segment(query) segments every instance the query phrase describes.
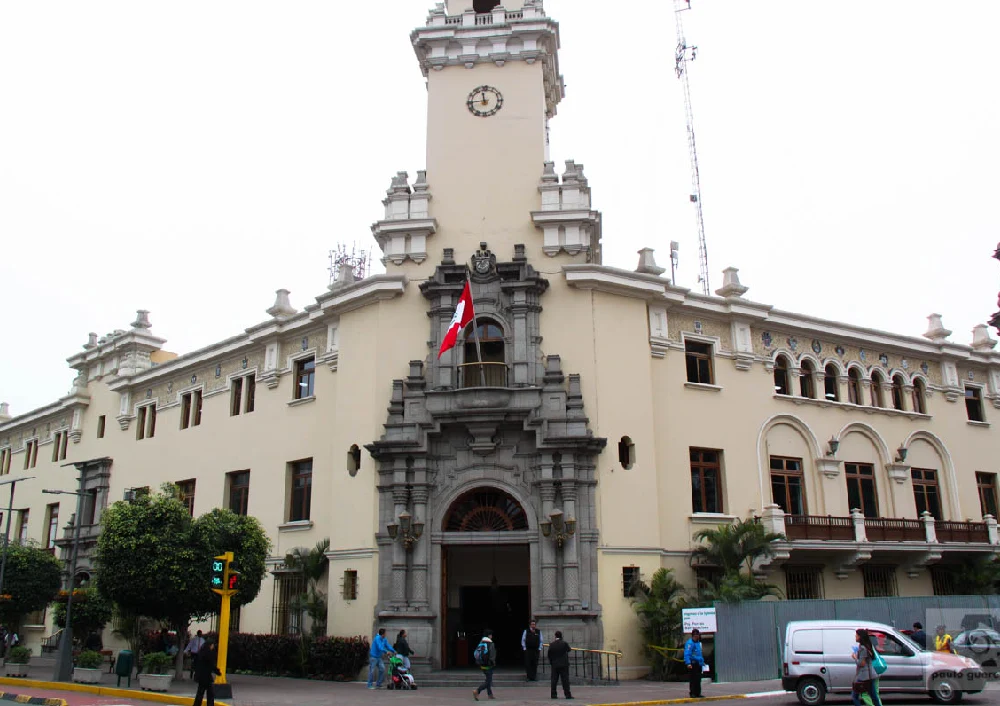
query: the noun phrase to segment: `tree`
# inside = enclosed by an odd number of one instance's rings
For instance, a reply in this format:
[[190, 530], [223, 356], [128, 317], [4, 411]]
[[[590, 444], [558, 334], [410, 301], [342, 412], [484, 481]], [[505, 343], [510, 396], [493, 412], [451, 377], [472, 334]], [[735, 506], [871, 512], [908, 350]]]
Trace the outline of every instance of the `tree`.
[[327, 614], [327, 594], [318, 587], [330, 563], [326, 554], [331, 541], [327, 538], [317, 543], [315, 547], [311, 549], [296, 547], [286, 554], [285, 564], [288, 569], [301, 574], [307, 590], [292, 600], [292, 609], [300, 611], [300, 625], [302, 624], [301, 615], [307, 614], [311, 621], [311, 631], [314, 638], [326, 634]]
[[967, 558], [961, 564], [941, 566], [941, 570], [951, 579], [953, 595], [993, 595], [997, 593], [998, 584], [1000, 584], [1000, 563], [988, 558]]
[[7, 626], [20, 626], [22, 618], [30, 613], [44, 609], [58, 593], [62, 582], [62, 565], [51, 553], [34, 544], [23, 544], [10, 543], [7, 548], [7, 559], [2, 596], [0, 596], [0, 619]]
[[[237, 585], [237, 594], [231, 598], [233, 606], [250, 604], [257, 596], [266, 574], [266, 560], [271, 549], [271, 542], [259, 520], [255, 517], [239, 515], [227, 509], [217, 508], [195, 520], [194, 527], [197, 542], [207, 553], [202, 562], [202, 566], [206, 573], [204, 585], [208, 587], [208, 575], [211, 558], [227, 551], [234, 551], [234, 564], [240, 574]], [[207, 592], [207, 603], [196, 612], [218, 612], [220, 604], [217, 594]]]
[[668, 675], [670, 663], [669, 658], [661, 651], [654, 648], [672, 648], [679, 644], [682, 636], [682, 609], [686, 606], [687, 601], [683, 587], [674, 578], [671, 569], [661, 568], [654, 573], [649, 584], [639, 582], [634, 589], [633, 608], [638, 616], [644, 644], [644, 650], [651, 661], [651, 667], [653, 678], [664, 679]]
[[738, 573], [744, 567], [752, 580], [754, 562], [758, 559], [774, 556], [773, 542], [786, 539], [782, 534], [767, 532], [762, 524], [751, 520], [737, 519], [734, 523], [719, 526], [714, 529], [701, 530], [694, 535], [695, 539], [706, 543], [696, 548], [692, 554], [693, 561], [721, 568], [726, 575], [732, 572]]
[[[76, 638], [83, 639], [91, 632], [100, 632], [111, 619], [112, 615], [112, 605], [93, 587], [77, 589], [73, 592], [72, 627]], [[62, 628], [66, 627], [66, 604], [64, 600], [58, 600], [53, 607], [53, 618], [57, 627]]]
[[699, 586], [698, 593], [698, 603], [705, 605], [710, 605], [716, 602], [731, 603], [746, 601], [758, 600], [766, 596], [773, 596], [782, 597], [782, 592], [776, 585], [756, 580], [752, 574], [732, 571], [723, 575], [718, 581]]

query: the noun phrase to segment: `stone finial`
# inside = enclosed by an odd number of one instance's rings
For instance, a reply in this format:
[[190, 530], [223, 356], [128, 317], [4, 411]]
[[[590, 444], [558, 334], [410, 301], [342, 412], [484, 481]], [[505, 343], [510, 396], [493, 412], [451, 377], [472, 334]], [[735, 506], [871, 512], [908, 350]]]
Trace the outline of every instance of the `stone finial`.
[[276, 291], [276, 299], [274, 305], [270, 308], [266, 310], [266, 313], [275, 318], [287, 318], [292, 316], [297, 313], [297, 310], [291, 306], [289, 298], [290, 291], [286, 289], [280, 289]]
[[665, 268], [657, 266], [654, 255], [654, 249], [648, 247], [639, 250], [639, 262], [635, 271], [638, 273], [650, 274], [658, 276], [665, 272]]
[[984, 324], [979, 324], [974, 327], [972, 331], [973, 335], [973, 339], [971, 344], [972, 348], [978, 351], [985, 351], [993, 349], [998, 342], [990, 337], [988, 327]]
[[94, 332], [90, 332], [88, 335], [88, 343], [84, 344], [83, 348], [88, 350], [98, 346], [98, 334]]
[[722, 297], [741, 297], [748, 291], [748, 287], [742, 285], [739, 279], [738, 272], [738, 268], [732, 267], [723, 269], [724, 279], [723, 285], [720, 289], [716, 290], [716, 294]]
[[928, 321], [928, 330], [922, 335], [936, 343], [945, 341], [953, 332], [944, 328], [941, 314], [933, 313], [927, 317]]
[[541, 180], [544, 183], [558, 183], [559, 179], [557, 174], [555, 173], [554, 162], [544, 162], [543, 173]]
[[425, 192], [429, 190], [429, 186], [426, 178], [427, 170], [417, 170], [417, 179], [413, 186], [413, 191], [416, 193]]
[[146, 310], [137, 310], [137, 316], [135, 321], [131, 323], [131, 328], [139, 330], [147, 330], [151, 328], [151, 324], [148, 316], [150, 311]]
[[393, 178], [392, 176], [390, 188], [386, 191], [388, 195], [399, 194], [409, 194], [411, 191], [408, 182], [408, 173], [405, 171], [399, 171]]
[[584, 164], [578, 164], [573, 160], [566, 160], [566, 167], [562, 177], [563, 184], [576, 183], [586, 184], [586, 179], [583, 172], [584, 168]]
[[3, 401], [0, 405], [0, 421], [6, 421], [12, 418], [9, 411], [9, 403]]
[[355, 283], [357, 280], [355, 273], [354, 268], [350, 263], [344, 262], [338, 266], [334, 282], [327, 288], [332, 291], [337, 290]]

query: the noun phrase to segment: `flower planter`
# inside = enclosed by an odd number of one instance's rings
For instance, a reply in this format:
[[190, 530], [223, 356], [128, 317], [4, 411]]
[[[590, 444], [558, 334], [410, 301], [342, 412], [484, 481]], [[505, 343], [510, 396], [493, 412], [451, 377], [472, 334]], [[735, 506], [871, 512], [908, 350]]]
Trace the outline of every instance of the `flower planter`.
[[169, 688], [172, 678], [170, 674], [154, 674], [140, 673], [139, 678], [140, 688], [143, 690], [165, 692]]
[[26, 664], [12, 663], [8, 661], [4, 666], [6, 676], [11, 677], [26, 677], [28, 673], [28, 665]]
[[73, 681], [78, 683], [93, 684], [100, 684], [103, 671], [102, 669], [92, 669], [88, 668], [74, 667], [73, 674]]

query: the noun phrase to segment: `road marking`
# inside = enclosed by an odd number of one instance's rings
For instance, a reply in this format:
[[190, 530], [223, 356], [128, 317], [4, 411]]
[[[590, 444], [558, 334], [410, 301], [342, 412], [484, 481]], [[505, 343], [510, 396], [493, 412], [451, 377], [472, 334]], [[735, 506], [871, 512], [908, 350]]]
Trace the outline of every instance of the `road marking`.
[[783, 690], [776, 690], [778, 691], [758, 692], [746, 694], [746, 698], [758, 698], [776, 696], [780, 696], [793, 693], [795, 693]]

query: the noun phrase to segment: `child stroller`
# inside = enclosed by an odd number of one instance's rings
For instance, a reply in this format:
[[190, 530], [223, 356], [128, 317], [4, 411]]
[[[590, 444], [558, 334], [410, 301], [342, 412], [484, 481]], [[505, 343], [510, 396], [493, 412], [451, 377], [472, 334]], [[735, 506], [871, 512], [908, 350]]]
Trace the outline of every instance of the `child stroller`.
[[397, 655], [393, 655], [389, 660], [390, 670], [390, 677], [387, 685], [389, 689], [404, 690], [416, 690], [417, 688], [413, 677], [405, 666], [402, 658]]

